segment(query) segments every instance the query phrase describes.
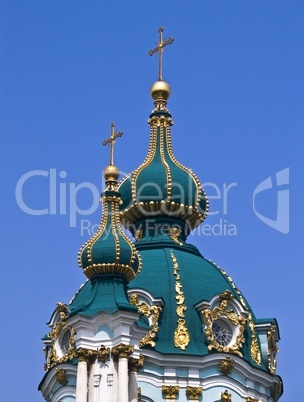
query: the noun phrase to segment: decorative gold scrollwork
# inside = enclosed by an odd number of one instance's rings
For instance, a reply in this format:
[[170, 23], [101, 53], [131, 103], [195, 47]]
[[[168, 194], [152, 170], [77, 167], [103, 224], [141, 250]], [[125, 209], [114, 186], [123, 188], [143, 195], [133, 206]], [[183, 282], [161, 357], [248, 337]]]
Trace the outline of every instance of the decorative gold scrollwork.
[[[49, 334], [52, 344], [50, 351], [47, 358], [47, 362], [44, 369], [48, 370], [58, 364], [63, 363], [72, 359], [76, 356], [75, 345], [75, 332], [74, 328], [67, 324], [66, 320], [57, 322], [53, 329]], [[58, 343], [58, 339], [60, 335], [65, 329], [70, 332], [70, 337], [69, 337], [67, 349], [63, 356], [58, 356], [58, 351], [59, 347]]]
[[170, 251], [171, 257], [173, 264], [173, 270], [174, 268], [173, 274], [175, 278], [175, 287], [176, 295], [175, 297], [177, 306], [176, 311], [178, 318], [177, 323], [177, 327], [174, 333], [174, 345], [184, 351], [188, 345], [190, 341], [190, 335], [184, 318], [185, 316], [184, 312], [187, 310], [187, 306], [184, 304], [185, 300], [184, 292], [181, 290], [182, 286], [180, 282], [179, 268], [177, 260], [171, 249]]
[[234, 360], [229, 357], [226, 357], [226, 359], [222, 360], [219, 365], [219, 370], [223, 375], [227, 375], [232, 372], [233, 367], [234, 369], [235, 364]]
[[[246, 318], [241, 315], [237, 315], [234, 310], [228, 310], [228, 303], [231, 299], [229, 291], [224, 292], [226, 293], [221, 294], [221, 300], [220, 305], [213, 308], [212, 310], [208, 309], [203, 310], [202, 312], [206, 327], [205, 330], [205, 334], [209, 341], [208, 349], [210, 350], [214, 349], [220, 352], [233, 353], [238, 355], [242, 357], [240, 350], [245, 340], [243, 334], [247, 320]], [[213, 323], [220, 317], [224, 318], [228, 321], [234, 326], [238, 328], [238, 332], [233, 343], [227, 346], [219, 344], [215, 339], [212, 327]]]
[[100, 345], [102, 346], [98, 349], [97, 354], [98, 361], [102, 361], [100, 362], [104, 363], [109, 360], [110, 356], [110, 348], [108, 348], [103, 345]]
[[138, 346], [143, 347], [146, 345], [150, 345], [151, 347], [155, 347], [155, 343], [154, 339], [156, 336], [159, 329], [158, 322], [160, 314], [162, 311], [162, 307], [153, 305], [148, 307], [148, 304], [144, 302], [140, 302], [138, 296], [134, 293], [129, 296], [130, 303], [138, 308], [138, 312], [148, 318], [151, 318], [151, 322], [150, 324], [151, 328], [145, 336], [140, 341]]

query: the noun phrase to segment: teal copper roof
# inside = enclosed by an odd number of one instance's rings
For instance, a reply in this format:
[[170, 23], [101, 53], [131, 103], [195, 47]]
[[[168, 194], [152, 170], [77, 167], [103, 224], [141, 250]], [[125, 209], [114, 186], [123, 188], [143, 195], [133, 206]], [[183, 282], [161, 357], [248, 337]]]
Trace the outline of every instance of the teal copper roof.
[[[205, 325], [202, 314], [197, 307], [202, 301], [208, 302], [216, 296], [227, 291], [231, 293], [232, 297], [245, 305], [246, 314], [251, 317], [253, 323], [256, 318], [247, 302], [230, 278], [217, 266], [203, 257], [195, 246], [188, 244], [183, 241], [177, 242], [171, 238], [169, 234], [162, 232], [153, 237], [148, 234], [144, 236], [135, 244], [141, 255], [143, 264], [141, 273], [129, 285], [129, 292], [141, 290], [148, 292], [156, 299], [162, 299], [164, 303], [159, 321], [159, 328], [155, 341], [155, 350], [166, 354], [186, 354], [203, 356], [215, 352], [208, 349], [209, 343], [204, 333]], [[189, 335], [190, 340], [187, 346], [183, 349], [176, 346], [174, 338], [180, 317], [177, 313], [179, 305], [179, 294], [183, 294], [183, 303], [184, 323]], [[252, 358], [251, 351], [252, 333], [247, 323], [244, 333], [245, 341], [240, 351], [244, 358], [252, 365], [259, 366]]]

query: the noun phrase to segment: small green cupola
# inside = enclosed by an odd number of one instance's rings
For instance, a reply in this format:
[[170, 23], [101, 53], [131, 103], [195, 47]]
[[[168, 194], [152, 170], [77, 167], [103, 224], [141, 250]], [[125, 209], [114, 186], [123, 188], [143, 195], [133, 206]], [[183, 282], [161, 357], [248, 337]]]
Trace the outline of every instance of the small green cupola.
[[78, 262], [88, 279], [92, 279], [97, 276], [104, 275], [118, 275], [123, 277], [128, 281], [134, 279], [136, 274], [140, 269], [140, 257], [132, 241], [126, 235], [121, 228], [119, 214], [119, 205], [122, 203], [120, 194], [117, 190], [118, 185], [117, 180], [119, 176], [119, 171], [113, 163], [113, 145], [115, 137], [122, 133], [114, 134], [114, 122], [111, 126], [112, 131], [111, 138], [105, 141], [107, 144], [110, 140], [111, 152], [110, 165], [105, 168], [104, 175], [106, 186], [106, 190], [102, 193], [101, 200], [103, 207], [102, 218], [96, 234], [83, 245], [78, 254]]

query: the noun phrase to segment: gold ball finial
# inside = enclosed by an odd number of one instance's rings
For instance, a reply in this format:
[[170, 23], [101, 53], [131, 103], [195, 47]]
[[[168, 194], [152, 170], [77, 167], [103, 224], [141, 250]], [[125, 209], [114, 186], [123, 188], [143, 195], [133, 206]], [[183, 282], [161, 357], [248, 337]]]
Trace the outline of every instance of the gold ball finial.
[[171, 93], [171, 90], [169, 84], [164, 81], [160, 80], [158, 81], [156, 81], [152, 86], [150, 90], [151, 97], [152, 97], [154, 101], [163, 100], [167, 101]]
[[104, 170], [103, 174], [106, 182], [109, 181], [115, 182], [117, 181], [119, 176], [119, 172], [118, 168], [114, 165], [108, 165]]

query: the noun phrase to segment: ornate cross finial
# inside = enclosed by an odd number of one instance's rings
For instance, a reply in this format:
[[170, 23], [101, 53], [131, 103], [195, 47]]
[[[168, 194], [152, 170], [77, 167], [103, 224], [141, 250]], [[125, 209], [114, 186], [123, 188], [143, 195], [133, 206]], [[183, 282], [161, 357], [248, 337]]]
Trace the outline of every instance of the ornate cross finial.
[[158, 52], [159, 58], [159, 73], [158, 80], [162, 81], [162, 54], [165, 46], [169, 45], [167, 44], [172, 44], [174, 40], [174, 38], [170, 37], [166, 40], [163, 40], [163, 34], [162, 36], [163, 30], [162, 26], [161, 28], [160, 26], [158, 30], [159, 36], [159, 41], [156, 48], [150, 50], [148, 54], [150, 56], [151, 56], [155, 53]]
[[103, 141], [102, 145], [106, 146], [105, 145], [109, 144], [110, 148], [110, 165], [114, 165], [114, 145], [116, 138], [120, 137], [124, 134], [121, 131], [115, 132], [114, 127], [115, 129], [115, 124], [113, 121], [111, 124], [111, 137]]

